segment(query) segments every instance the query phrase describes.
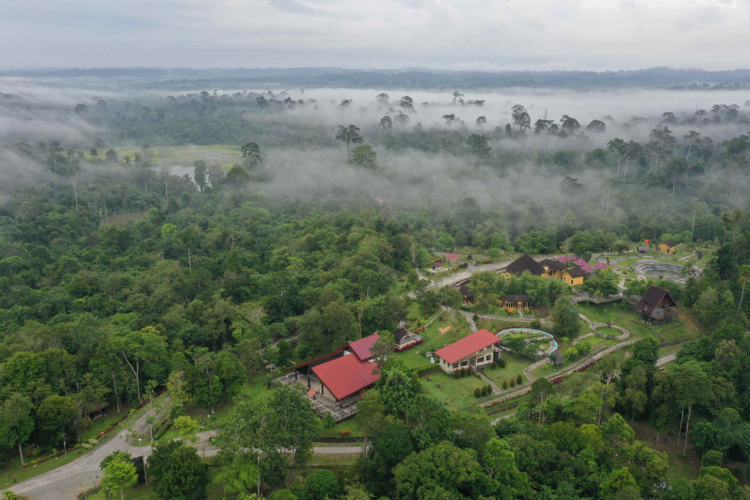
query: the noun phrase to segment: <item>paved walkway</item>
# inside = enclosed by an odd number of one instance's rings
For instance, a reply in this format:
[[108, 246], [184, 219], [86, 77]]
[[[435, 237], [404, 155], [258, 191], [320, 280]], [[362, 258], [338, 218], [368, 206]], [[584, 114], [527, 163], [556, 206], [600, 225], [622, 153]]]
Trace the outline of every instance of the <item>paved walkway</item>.
[[675, 360], [676, 358], [676, 354], [670, 354], [668, 355], [658, 359], [656, 365], [657, 367], [665, 365]]
[[476, 371], [476, 372], [480, 378], [488, 384], [492, 389], [494, 394], [499, 394], [501, 391], [497, 385], [488, 377], [485, 375], [480, 371]]
[[531, 372], [535, 369], [546, 364], [552, 364], [551, 360], [549, 358], [545, 358], [530, 365], [523, 371], [528, 380], [533, 383], [536, 379]]

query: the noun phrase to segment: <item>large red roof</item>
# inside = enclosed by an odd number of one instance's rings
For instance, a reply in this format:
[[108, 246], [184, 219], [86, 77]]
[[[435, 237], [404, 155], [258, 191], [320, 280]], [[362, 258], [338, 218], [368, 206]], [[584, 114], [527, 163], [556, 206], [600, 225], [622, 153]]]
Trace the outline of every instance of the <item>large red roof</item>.
[[361, 361], [365, 361], [369, 360], [372, 356], [370, 352], [371, 348], [379, 338], [379, 334], [377, 333], [361, 339], [350, 343], [349, 346], [351, 349]]
[[350, 354], [313, 367], [312, 370], [335, 397], [339, 401], [375, 383], [381, 374], [373, 374], [372, 372], [377, 366], [375, 362], [360, 361], [356, 355]]
[[463, 255], [459, 254], [448, 253], [444, 255], [445, 259], [452, 262], [457, 260], [461, 258], [462, 256]]
[[435, 354], [447, 362], [452, 364], [466, 357], [491, 345], [498, 342], [498, 337], [485, 329], [481, 329], [447, 346], [436, 351]]

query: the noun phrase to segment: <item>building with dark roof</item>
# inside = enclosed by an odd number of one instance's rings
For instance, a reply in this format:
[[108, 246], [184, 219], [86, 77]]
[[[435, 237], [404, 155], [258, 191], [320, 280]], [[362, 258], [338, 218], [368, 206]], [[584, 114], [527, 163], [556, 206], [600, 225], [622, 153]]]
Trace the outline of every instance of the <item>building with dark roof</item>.
[[499, 356], [498, 337], [483, 328], [447, 346], [435, 351], [435, 355], [440, 359], [440, 366], [446, 373], [451, 374], [457, 369], [471, 369], [484, 366], [489, 364], [496, 360]]
[[545, 275], [549, 277], [562, 278], [562, 273], [565, 269], [565, 264], [561, 261], [550, 259], [544, 259], [538, 263], [544, 267], [546, 271]]
[[659, 243], [656, 250], [659, 253], [667, 254], [671, 254], [675, 253], [676, 244], [673, 240], [669, 239]]
[[466, 284], [460, 286], [459, 291], [463, 299], [463, 303], [466, 305], [473, 305], [476, 297], [474, 291], [470, 289]]
[[546, 268], [527, 254], [525, 254], [509, 264], [504, 270], [507, 275], [521, 275], [524, 271], [534, 275], [541, 276], [546, 274]]
[[581, 268], [571, 268], [566, 270], [562, 273], [563, 275], [563, 281], [572, 286], [576, 286], [584, 283], [585, 273]]
[[511, 309], [525, 309], [529, 307], [530, 298], [529, 295], [521, 294], [523, 295], [505, 295], [501, 300], [500, 306], [505, 307]]
[[640, 301], [636, 307], [636, 312], [639, 313], [644, 321], [661, 323], [673, 320], [678, 317], [678, 306], [668, 290], [658, 287], [652, 285]]

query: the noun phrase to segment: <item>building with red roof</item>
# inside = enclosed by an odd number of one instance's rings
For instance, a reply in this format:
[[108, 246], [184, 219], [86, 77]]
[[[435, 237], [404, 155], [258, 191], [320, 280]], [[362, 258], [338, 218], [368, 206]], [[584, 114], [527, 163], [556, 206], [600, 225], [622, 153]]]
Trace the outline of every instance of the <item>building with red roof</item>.
[[325, 395], [326, 388], [337, 402], [372, 386], [381, 375], [372, 373], [377, 365], [371, 361], [363, 361], [355, 354], [347, 354], [343, 356], [313, 367], [312, 370], [322, 383], [321, 395]]
[[499, 357], [500, 350], [498, 346], [498, 337], [485, 329], [481, 329], [451, 344], [436, 351], [435, 354], [440, 360], [440, 367], [450, 375], [457, 369], [472, 368], [484, 366], [493, 362]]
[[445, 259], [450, 262], [453, 262], [460, 259], [460, 258], [464, 256], [460, 254], [447, 253], [443, 255]]

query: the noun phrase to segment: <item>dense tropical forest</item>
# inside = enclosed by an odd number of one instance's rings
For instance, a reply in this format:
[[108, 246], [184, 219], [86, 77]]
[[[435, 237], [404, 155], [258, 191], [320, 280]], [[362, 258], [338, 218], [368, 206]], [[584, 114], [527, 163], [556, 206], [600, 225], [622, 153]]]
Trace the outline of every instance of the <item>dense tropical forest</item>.
[[[198, 93], [167, 80], [140, 85], [117, 81], [118, 92], [102, 90], [102, 84], [62, 89], [58, 80], [45, 87], [4, 87], [0, 107], [0, 462], [23, 479], [28, 464], [72, 448], [80, 455], [124, 428], [134, 446], [154, 444], [148, 463], [149, 490], [162, 499], [540, 499], [750, 499], [750, 346], [746, 284], [750, 274], [750, 105], [745, 92], [720, 90], [702, 95], [703, 108], [676, 90], [596, 96], [454, 92], [362, 91], [381, 81], [369, 79], [356, 86], [348, 74], [338, 90], [243, 90], [246, 81], [214, 80]], [[571, 309], [572, 288], [558, 280], [477, 270], [468, 284], [479, 298], [469, 307], [446, 282], [454, 273], [513, 260], [520, 255], [545, 256], [573, 253], [585, 260], [629, 258], [645, 242], [673, 241], [688, 264], [682, 280], [639, 278], [630, 271], [604, 270], [580, 287], [591, 296], [643, 295], [653, 283], [668, 289], [679, 304], [686, 334], [669, 347], [668, 329], [632, 326], [632, 344], [561, 381], [551, 376], [527, 377], [529, 390], [513, 409], [496, 415], [475, 401], [455, 403], [436, 397], [432, 377], [415, 354], [395, 353], [391, 339], [403, 310], [418, 325], [432, 316], [447, 329], [435, 335], [466, 335], [462, 312], [473, 322], [497, 314], [497, 300], [506, 294], [529, 294], [536, 324], [564, 341], [566, 358], [590, 359], [593, 334]], [[378, 331], [388, 358], [349, 423], [321, 419], [302, 390], [272, 383], [285, 369]], [[102, 487], [109, 493], [132, 492], [139, 476], [128, 451], [115, 451], [102, 464]], [[350, 435], [360, 450], [344, 465], [319, 459], [319, 439]], [[463, 268], [432, 274], [447, 252], [469, 256]], [[621, 315], [633, 314], [624, 304], [611, 307]], [[667, 366], [656, 364], [669, 353], [675, 356]], [[146, 427], [133, 424], [146, 411]]]

